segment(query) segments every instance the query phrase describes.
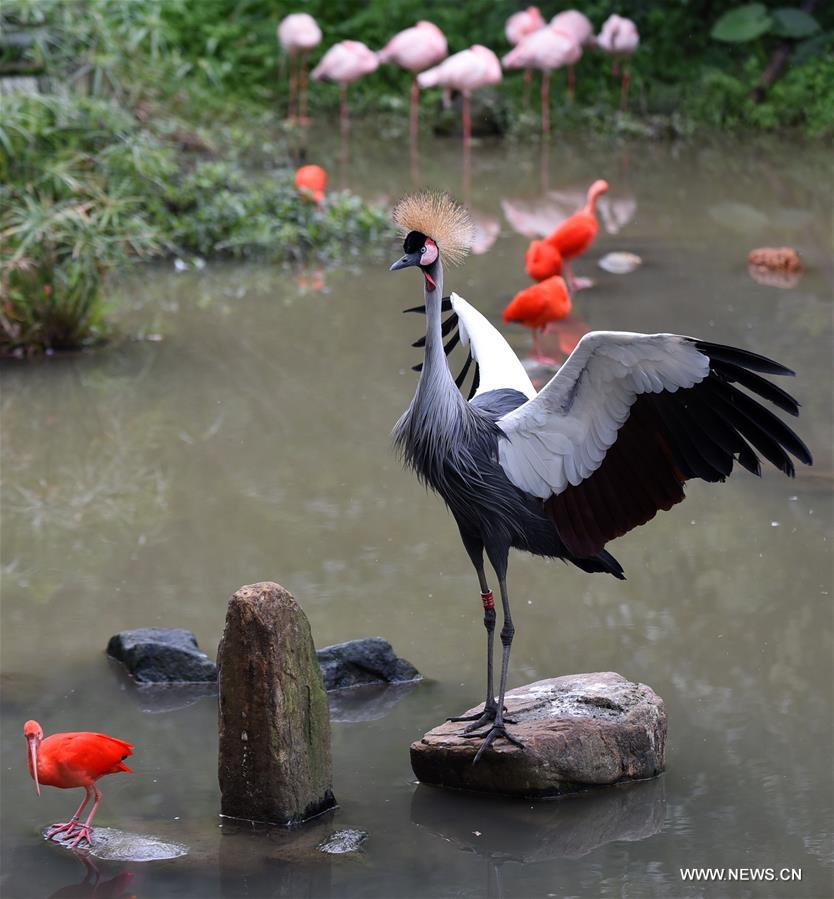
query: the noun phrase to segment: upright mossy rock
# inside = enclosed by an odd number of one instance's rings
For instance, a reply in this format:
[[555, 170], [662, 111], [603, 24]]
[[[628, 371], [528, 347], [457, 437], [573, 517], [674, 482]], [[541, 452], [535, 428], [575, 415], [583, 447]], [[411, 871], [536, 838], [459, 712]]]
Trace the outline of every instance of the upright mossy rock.
[[332, 787], [331, 739], [328, 701], [307, 617], [292, 595], [277, 583], [265, 582], [242, 587], [230, 598], [223, 635], [218, 649], [219, 719], [219, 778], [223, 816], [288, 826], [295, 825], [335, 805]]

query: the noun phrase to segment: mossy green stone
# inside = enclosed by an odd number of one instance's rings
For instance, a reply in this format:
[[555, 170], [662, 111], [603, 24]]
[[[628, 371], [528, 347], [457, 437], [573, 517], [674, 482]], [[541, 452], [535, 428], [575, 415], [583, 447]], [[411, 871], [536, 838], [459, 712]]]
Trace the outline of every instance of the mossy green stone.
[[219, 683], [219, 773], [222, 815], [291, 827], [336, 805], [333, 794], [329, 706], [307, 616], [289, 592], [276, 583], [264, 582], [241, 587], [229, 601], [224, 631], [218, 651]]

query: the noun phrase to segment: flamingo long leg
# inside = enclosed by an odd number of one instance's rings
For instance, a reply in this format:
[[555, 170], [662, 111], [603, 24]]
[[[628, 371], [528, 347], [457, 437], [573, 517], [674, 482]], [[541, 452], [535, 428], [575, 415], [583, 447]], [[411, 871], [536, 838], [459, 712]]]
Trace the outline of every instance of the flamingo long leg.
[[340, 86], [340, 120], [342, 133], [346, 133], [349, 128], [349, 120], [347, 96], [347, 83], [341, 81]]
[[71, 848], [76, 848], [82, 840], [86, 840], [90, 845], [92, 832], [91, 823], [96, 813], [102, 798], [102, 793], [96, 784], [93, 784], [89, 787], [94, 791], [95, 799], [93, 806], [84, 824], [79, 826], [79, 831], [70, 845]]
[[529, 95], [532, 82], [533, 72], [531, 68], [525, 68], [524, 73], [523, 102], [523, 106], [525, 111], [529, 110]]
[[411, 91], [410, 114], [410, 136], [413, 145], [416, 145], [418, 130], [419, 98], [420, 94], [419, 87], [416, 76], [412, 81]]
[[307, 72], [307, 54], [303, 52], [300, 55], [299, 67], [300, 71], [300, 106], [299, 115], [301, 124], [307, 124], [309, 121], [308, 113], [307, 94], [308, 83]]
[[630, 81], [630, 71], [627, 62], [623, 67], [622, 81], [620, 103], [620, 111], [625, 111], [627, 104]]
[[568, 67], [568, 92], [571, 102], [575, 101], [576, 87], [575, 67], [572, 65]]
[[468, 91], [463, 91], [463, 98], [462, 112], [463, 120], [462, 126], [463, 130], [463, 193], [465, 200], [469, 195], [471, 168], [471, 120], [470, 95]]
[[541, 96], [541, 111], [542, 131], [544, 135], [550, 132], [550, 115], [549, 86], [550, 70], [544, 69], [542, 73]]
[[71, 833], [78, 824], [80, 816], [89, 801], [91, 797], [89, 788], [85, 788], [85, 794], [83, 800], [70, 820], [65, 823], [57, 823], [51, 826], [46, 835], [46, 838], [51, 840], [60, 833], [65, 832]]
[[294, 54], [289, 55], [289, 87], [288, 110], [288, 121], [294, 121], [296, 117], [297, 95], [298, 86], [297, 77], [296, 58]]

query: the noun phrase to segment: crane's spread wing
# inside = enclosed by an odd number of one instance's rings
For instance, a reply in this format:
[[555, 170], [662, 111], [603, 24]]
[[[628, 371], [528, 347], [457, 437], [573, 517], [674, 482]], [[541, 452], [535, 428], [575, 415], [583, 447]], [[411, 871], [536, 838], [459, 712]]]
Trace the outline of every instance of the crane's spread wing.
[[[441, 311], [450, 314], [442, 322], [442, 333], [445, 341], [444, 348], [447, 357], [460, 342], [467, 349], [467, 356], [456, 380], [457, 386], [461, 388], [474, 360], [474, 374], [468, 399], [494, 389], [514, 388], [529, 398], [535, 397], [536, 392], [523, 366], [512, 349], [497, 329], [493, 327], [485, 317], [459, 295], [453, 293], [442, 300]], [[421, 305], [403, 311], [425, 313], [425, 306]], [[413, 343], [414, 348], [425, 346], [425, 335]], [[419, 372], [422, 368], [422, 362], [412, 367]]]
[[813, 460], [805, 444], [776, 415], [735, 386], [734, 382], [792, 414], [799, 414], [795, 399], [755, 372], [789, 376], [791, 370], [757, 354], [676, 335], [592, 332], [584, 336], [561, 369], [535, 397], [497, 421], [506, 438], [499, 441], [499, 461], [512, 484], [542, 499], [569, 551], [583, 558], [600, 552], [606, 542], [651, 519], [659, 509], [667, 509], [684, 499], [683, 484], [690, 477], [719, 482], [731, 473], [734, 461], [756, 474], [760, 474], [758, 452], [790, 477], [795, 471], [786, 450], [808, 465]]

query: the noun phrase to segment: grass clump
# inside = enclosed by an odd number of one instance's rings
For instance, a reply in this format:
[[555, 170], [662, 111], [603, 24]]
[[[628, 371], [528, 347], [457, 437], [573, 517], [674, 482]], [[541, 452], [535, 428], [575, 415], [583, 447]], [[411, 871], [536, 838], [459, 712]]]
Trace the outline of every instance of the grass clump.
[[227, 158], [204, 158], [211, 148], [183, 123], [167, 118], [145, 123], [110, 99], [69, 94], [65, 96], [18, 95], [5, 99], [0, 136], [0, 355], [84, 347], [106, 338], [107, 275], [142, 259], [174, 254], [254, 256], [276, 262], [292, 262], [312, 257], [333, 262], [358, 251], [386, 229], [385, 215], [347, 194], [334, 194], [321, 208], [298, 196], [289, 167], [269, 175], [252, 173], [234, 153]]

